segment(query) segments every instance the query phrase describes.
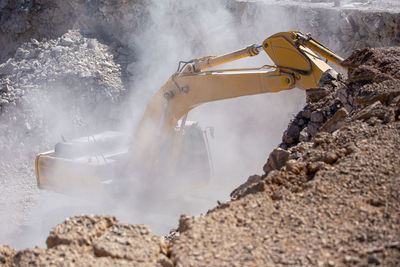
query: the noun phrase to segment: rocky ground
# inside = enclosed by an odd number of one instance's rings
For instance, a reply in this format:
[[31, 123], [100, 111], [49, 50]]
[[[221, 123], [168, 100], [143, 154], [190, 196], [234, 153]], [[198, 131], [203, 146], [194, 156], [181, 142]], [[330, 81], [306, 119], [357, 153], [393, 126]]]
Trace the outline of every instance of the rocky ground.
[[250, 176], [249, 180], [231, 193], [232, 200], [218, 205], [203, 216], [181, 216], [177, 232], [166, 241], [156, 236], [145, 226], [120, 224], [114, 217], [80, 216], [69, 219], [53, 228], [47, 240], [47, 249], [38, 248], [16, 251], [6, 246], [1, 247], [0, 261], [6, 266], [49, 265], [63, 266], [73, 264], [77, 266], [129, 265], [160, 266], [273, 266], [290, 265], [325, 266], [365, 266], [369, 265], [398, 266], [400, 262], [400, 144], [399, 140], [400, 120], [400, 47], [380, 49], [364, 49], [355, 51], [344, 63], [348, 70], [348, 78], [338, 77], [328, 73], [320, 82], [320, 88], [307, 90], [307, 105], [293, 120], [284, 134], [282, 144], [272, 152], [264, 168], [265, 174]]

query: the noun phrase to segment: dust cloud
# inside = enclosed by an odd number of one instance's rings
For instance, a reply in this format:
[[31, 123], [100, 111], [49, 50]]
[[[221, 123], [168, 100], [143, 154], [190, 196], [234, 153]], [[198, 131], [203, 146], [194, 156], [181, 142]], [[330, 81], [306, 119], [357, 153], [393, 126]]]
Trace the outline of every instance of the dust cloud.
[[[257, 9], [250, 9], [239, 16], [230, 12], [222, 1], [154, 1], [150, 9], [151, 22], [145, 29], [142, 35], [132, 37], [139, 50], [139, 61], [135, 67], [139, 78], [134, 85], [132, 99], [133, 114], [141, 114], [149, 98], [162, 86], [177, 67], [177, 62], [181, 60], [185, 61], [211, 55], [220, 55], [244, 48], [253, 43], [259, 44], [271, 34], [285, 30], [290, 30], [289, 23], [282, 23], [277, 27], [276, 22], [282, 15], [269, 10], [269, 16], [262, 16], [263, 12]], [[177, 216], [182, 213], [194, 215], [204, 212], [215, 205], [217, 200], [227, 200], [231, 191], [239, 184], [245, 181], [249, 175], [261, 172], [269, 152], [279, 143], [283, 132], [290, 120], [304, 104], [304, 93], [297, 89], [291, 91], [264, 95], [250, 96], [204, 104], [189, 113], [188, 120], [198, 121], [203, 128], [213, 127], [215, 131], [214, 138], [209, 137], [211, 152], [214, 163], [214, 173], [208, 186], [197, 191], [187, 192], [179, 197], [179, 204], [188, 203], [183, 207], [177, 208], [178, 204], [169, 203], [165, 210], [179, 210], [173, 217], [176, 223]], [[259, 56], [228, 64], [222, 68], [258, 67], [271, 63], [266, 55]], [[160, 229], [154, 220], [147, 222], [153, 229]]]
[[[146, 191], [148, 180], [124, 184], [127, 193], [118, 200], [109, 198], [104, 195], [90, 195], [76, 197], [42, 190], [36, 200], [37, 206], [29, 211], [28, 223], [21, 229], [6, 229], [10, 233], [1, 243], [8, 243], [17, 248], [30, 247], [36, 245], [44, 246], [44, 242], [50, 228], [70, 216], [86, 213], [116, 215], [121, 221], [137, 224], [143, 223], [149, 225], [155, 234], [167, 234], [168, 230], [177, 226], [179, 215], [183, 213], [194, 215], [204, 213], [215, 205], [217, 200], [228, 200], [230, 192], [250, 175], [261, 172], [269, 152], [280, 142], [281, 135], [289, 121], [304, 103], [304, 93], [297, 89], [286, 92], [245, 97], [205, 104], [190, 112], [188, 120], [198, 121], [203, 128], [211, 126], [215, 129], [215, 138], [209, 138], [212, 157], [214, 161], [214, 173], [209, 186], [201, 189], [180, 194], [166, 202], [159, 203], [161, 198], [156, 195], [144, 195], [142, 201], [130, 196], [138, 186]], [[176, 69], [179, 60], [188, 60], [209, 55], [219, 55], [243, 48], [254, 43], [260, 43], [270, 35], [276, 32], [292, 29], [289, 21], [277, 25], [276, 21], [283, 15], [269, 10], [267, 16], [262, 16], [263, 12], [256, 8], [247, 10], [242, 14], [233, 14], [227, 7], [226, 1], [158, 1], [154, 0], [148, 7], [149, 17], [141, 32], [131, 36], [131, 40], [137, 50], [137, 62], [130, 66], [135, 78], [131, 89], [129, 114], [122, 128], [133, 135], [149, 99], [167, 80]], [[227, 68], [256, 67], [271, 63], [266, 56], [261, 55], [254, 58], [244, 59], [226, 66]], [[55, 127], [62, 131], [66, 127], [58, 123], [69, 119], [57, 118]], [[163, 194], [166, 186], [161, 182], [157, 184], [156, 192]], [[46, 110], [58, 110], [53, 107], [40, 107]]]

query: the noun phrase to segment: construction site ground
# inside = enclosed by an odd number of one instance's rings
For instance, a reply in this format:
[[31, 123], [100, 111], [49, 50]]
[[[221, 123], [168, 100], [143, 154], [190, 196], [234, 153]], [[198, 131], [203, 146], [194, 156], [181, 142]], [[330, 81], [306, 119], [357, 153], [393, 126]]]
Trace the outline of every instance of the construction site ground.
[[[100, 41], [84, 31], [73, 29], [53, 38], [21, 40], [13, 36], [16, 46], [14, 55], [9, 47], [0, 64], [0, 169], [0, 221], [2, 225], [0, 229], [0, 266], [255, 266], [400, 266], [400, 47], [396, 44], [383, 48], [364, 48], [347, 51], [349, 57], [342, 63], [348, 71], [341, 74], [325, 73], [318, 86], [302, 94], [301, 106], [291, 118], [280, 139], [271, 151], [266, 151], [263, 170], [231, 188], [217, 183], [212, 192], [197, 192], [177, 200], [181, 206], [166, 216], [154, 213], [143, 217], [142, 223], [158, 221], [152, 230], [149, 226], [125, 223], [131, 218], [140, 216], [133, 211], [131, 215], [109, 202], [99, 209], [98, 199], [76, 198], [38, 189], [35, 181], [33, 160], [36, 153], [49, 148], [60, 139], [60, 134], [71, 136], [94, 133], [109, 127], [121, 127], [120, 117], [130, 111], [123, 108], [128, 98], [129, 85], [135, 82], [135, 64], [138, 59], [131, 55], [133, 48], [117, 42]], [[377, 45], [387, 44], [399, 18], [397, 1], [381, 1], [374, 3], [363, 1], [340, 1], [349, 8], [364, 12], [387, 12], [391, 22], [377, 27], [383, 27]], [[370, 32], [360, 35], [359, 43], [349, 42], [348, 47], [358, 48], [375, 36], [376, 28], [370, 26]], [[352, 33], [357, 30], [349, 26], [363, 16], [356, 13], [347, 24], [341, 24], [340, 31]], [[15, 7], [0, 0], [0, 10], [5, 7], [4, 15]], [[290, 1], [290, 5], [311, 6], [313, 1]], [[188, 207], [194, 202], [210, 209], [200, 214], [200, 209]], [[215, 191], [224, 192], [223, 201], [215, 203]], [[92, 21], [81, 19], [76, 25], [90, 26]], [[321, 2], [314, 5], [332, 8], [332, 2]], [[57, 113], [71, 121], [60, 123]], [[181, 214], [180, 210], [188, 210], [191, 215]], [[77, 215], [65, 220], [65, 214]], [[55, 106], [42, 104], [55, 101]], [[3, 24], [1, 30], [12, 26]], [[327, 42], [334, 42], [333, 34]], [[233, 6], [245, 1], [234, 1]], [[114, 216], [108, 216], [107, 211], [112, 211]], [[393, 42], [400, 40], [397, 34]], [[135, 4], [136, 11], [142, 7]]]

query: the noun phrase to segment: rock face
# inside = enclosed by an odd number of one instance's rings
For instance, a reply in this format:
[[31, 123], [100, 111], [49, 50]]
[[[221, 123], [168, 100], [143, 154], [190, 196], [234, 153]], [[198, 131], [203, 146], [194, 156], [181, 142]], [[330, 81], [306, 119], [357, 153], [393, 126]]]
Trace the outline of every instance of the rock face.
[[[343, 1], [341, 7], [334, 7], [332, 1], [321, 0], [319, 1], [308, 1], [304, 0], [294, 1], [287, 0], [279, 1], [239, 1], [228, 3], [241, 20], [241, 22], [251, 28], [255, 21], [269, 25], [274, 24], [279, 21], [278, 25], [286, 29], [301, 29], [302, 32], [310, 32], [316, 39], [321, 41], [331, 49], [340, 55], [344, 56], [348, 56], [353, 50], [368, 47], [375, 47], [396, 46], [400, 45], [400, 29], [398, 26], [400, 23], [400, 7], [397, 1], [355, 1], [351, 0]], [[284, 17], [284, 22], [280, 19]]]
[[[3, 49], [0, 53], [0, 63], [13, 56], [19, 45], [32, 39], [42, 40], [44, 38], [53, 39], [59, 37], [71, 29], [78, 29], [86, 36], [94, 36], [108, 43], [118, 46], [117, 53], [117, 59], [125, 67], [134, 60], [134, 55], [136, 44], [132, 35], [139, 34], [152, 19], [147, 11], [152, 1], [128, 1], [124, 0], [110, 1], [103, 0], [97, 1], [83, 1], [75, 0], [67, 2], [59, 0], [23, 1], [0, 1], [0, 45]], [[343, 1], [343, 6], [334, 8], [332, 2], [327, 0], [317, 1], [309, 1], [305, 0], [297, 1], [252, 1], [218, 0], [230, 10], [240, 23], [250, 28], [254, 25], [255, 21], [259, 23], [264, 22], [268, 25], [277, 21], [276, 14], [285, 18], [285, 22], [278, 22], [288, 29], [300, 29], [304, 32], [309, 31], [319, 40], [338, 53], [346, 56], [355, 49], [367, 47], [394, 46], [400, 44], [400, 30], [398, 26], [400, 24], [399, 5], [386, 0], [377, 3], [362, 1]], [[170, 8], [175, 17], [181, 15], [179, 8]], [[189, 1], [182, 1], [181, 6]]]
[[127, 46], [130, 41], [130, 34], [126, 34], [135, 30], [140, 31], [141, 27], [145, 22], [146, 9], [141, 1], [127, 1], [123, 0], [113, 1], [80, 1], [76, 0], [67, 2], [46, 0], [36, 1], [24, 1], [10, 0], [10, 1], [0, 1], [0, 45], [3, 49], [0, 55], [0, 62], [12, 56], [19, 45], [32, 39], [42, 40], [44, 38], [54, 39], [59, 37], [69, 30], [74, 28], [80, 30], [89, 36], [96, 36], [104, 40], [117, 40]]
[[[181, 215], [178, 231], [167, 244], [162, 238], [153, 235], [146, 226], [120, 224], [114, 217], [90, 216], [74, 217], [53, 228], [47, 241], [48, 249], [34, 248], [17, 252], [7, 247], [1, 247], [0, 261], [6, 266], [49, 265], [106, 266], [144, 265], [155, 266], [272, 266], [287, 265], [328, 266], [364, 266], [369, 265], [398, 266], [400, 262], [400, 141], [400, 86], [399, 81], [400, 48], [366, 49], [356, 51], [344, 62], [349, 69], [349, 78], [326, 79], [307, 104], [291, 124], [296, 123], [300, 131], [308, 134], [305, 139], [283, 144], [271, 153], [263, 175], [255, 175], [233, 192], [231, 201], [221, 203], [205, 215], [196, 217]], [[363, 69], [371, 69], [375, 75], [360, 75]], [[353, 80], [351, 73], [367, 78]], [[314, 126], [315, 133], [311, 134], [307, 128], [315, 124], [319, 127]], [[312, 119], [315, 113], [322, 114], [322, 118]]]

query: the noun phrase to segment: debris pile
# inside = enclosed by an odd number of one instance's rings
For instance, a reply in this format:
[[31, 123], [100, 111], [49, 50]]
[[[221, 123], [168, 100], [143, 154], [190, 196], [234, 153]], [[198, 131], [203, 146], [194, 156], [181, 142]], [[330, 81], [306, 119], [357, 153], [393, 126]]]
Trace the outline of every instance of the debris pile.
[[283, 265], [338, 266], [342, 265], [355, 266], [373, 265], [396, 266], [400, 264], [400, 135], [400, 47], [382, 49], [364, 49], [356, 51], [344, 62], [349, 74], [348, 80], [328, 72], [321, 80], [320, 87], [307, 92], [307, 105], [291, 123], [288, 130], [296, 124], [298, 136], [288, 136], [289, 130], [285, 132], [282, 145], [272, 152], [264, 168], [265, 174], [250, 176], [248, 181], [232, 192], [232, 200], [218, 205], [204, 216], [195, 217], [184, 215], [180, 217], [178, 232], [166, 243], [161, 238], [153, 236], [147, 227], [119, 224], [114, 217], [85, 216], [74, 217], [53, 228], [47, 240], [48, 249], [34, 248], [17, 252], [6, 246], [0, 248], [1, 262], [7, 266], [20, 266], [30, 262], [36, 265], [74, 262], [79, 265], [127, 265], [137, 263], [164, 266], [219, 266], [224, 265], [235, 266], [252, 265], [256, 266]]
[[[112, 56], [107, 46], [100, 44], [97, 40], [85, 38], [78, 31], [70, 31], [59, 38], [41, 42], [34, 39], [18, 48], [14, 57], [0, 65], [0, 102], [2, 126], [2, 138], [10, 135], [9, 144], [12, 139], [16, 141], [26, 139], [27, 135], [32, 138], [37, 138], [41, 136], [40, 140], [46, 140], [58, 138], [63, 130], [68, 134], [73, 128], [91, 125], [92, 130], [118, 118], [116, 111], [112, 109], [110, 104], [115, 104], [120, 102], [125, 93], [125, 89], [121, 79], [121, 68], [115, 64]], [[74, 119], [68, 125], [69, 130], [56, 127], [62, 119], [64, 124], [68, 117]], [[55, 118], [55, 114], [64, 114], [64, 117]], [[14, 129], [21, 129], [17, 133]], [[61, 132], [54, 133], [55, 129]], [[23, 134], [23, 138], [17, 134]], [[54, 134], [59, 134], [55, 138]]]
[[[308, 103], [290, 125], [284, 135], [282, 147], [290, 149], [277, 148], [271, 154], [264, 168], [265, 174], [250, 176], [247, 182], [232, 192], [233, 201], [222, 203], [205, 216], [199, 217], [182, 216], [179, 225], [180, 236], [173, 243], [170, 256], [183, 265], [203, 263], [207, 265], [237, 265], [252, 264], [260, 266], [269, 264], [325, 266], [379, 264], [392, 267], [400, 263], [400, 196], [398, 192], [400, 188], [399, 149], [400, 109], [400, 48], [364, 49], [355, 52], [343, 63], [349, 70], [349, 79], [335, 78], [329, 72], [320, 81], [321, 87], [307, 92]], [[293, 125], [298, 128], [296, 136], [288, 136], [293, 130]], [[302, 139], [300, 133], [304, 130], [307, 135]]]
[[300, 142], [308, 141], [320, 131], [330, 133], [336, 130], [342, 126], [345, 118], [349, 116], [351, 119], [362, 120], [368, 119], [372, 117], [377, 117], [386, 123], [394, 121], [399, 113], [398, 103], [399, 99], [395, 98], [400, 94], [399, 88], [400, 82], [399, 64], [397, 60], [400, 56], [399, 48], [375, 49], [366, 48], [355, 52], [346, 60], [342, 64], [348, 71], [348, 80], [344, 82], [342, 77], [331, 72], [324, 73], [319, 82], [320, 88], [311, 89], [307, 90], [307, 104], [303, 110], [298, 113], [294, 119], [289, 125], [283, 136], [282, 141], [281, 148], [286, 149]]

